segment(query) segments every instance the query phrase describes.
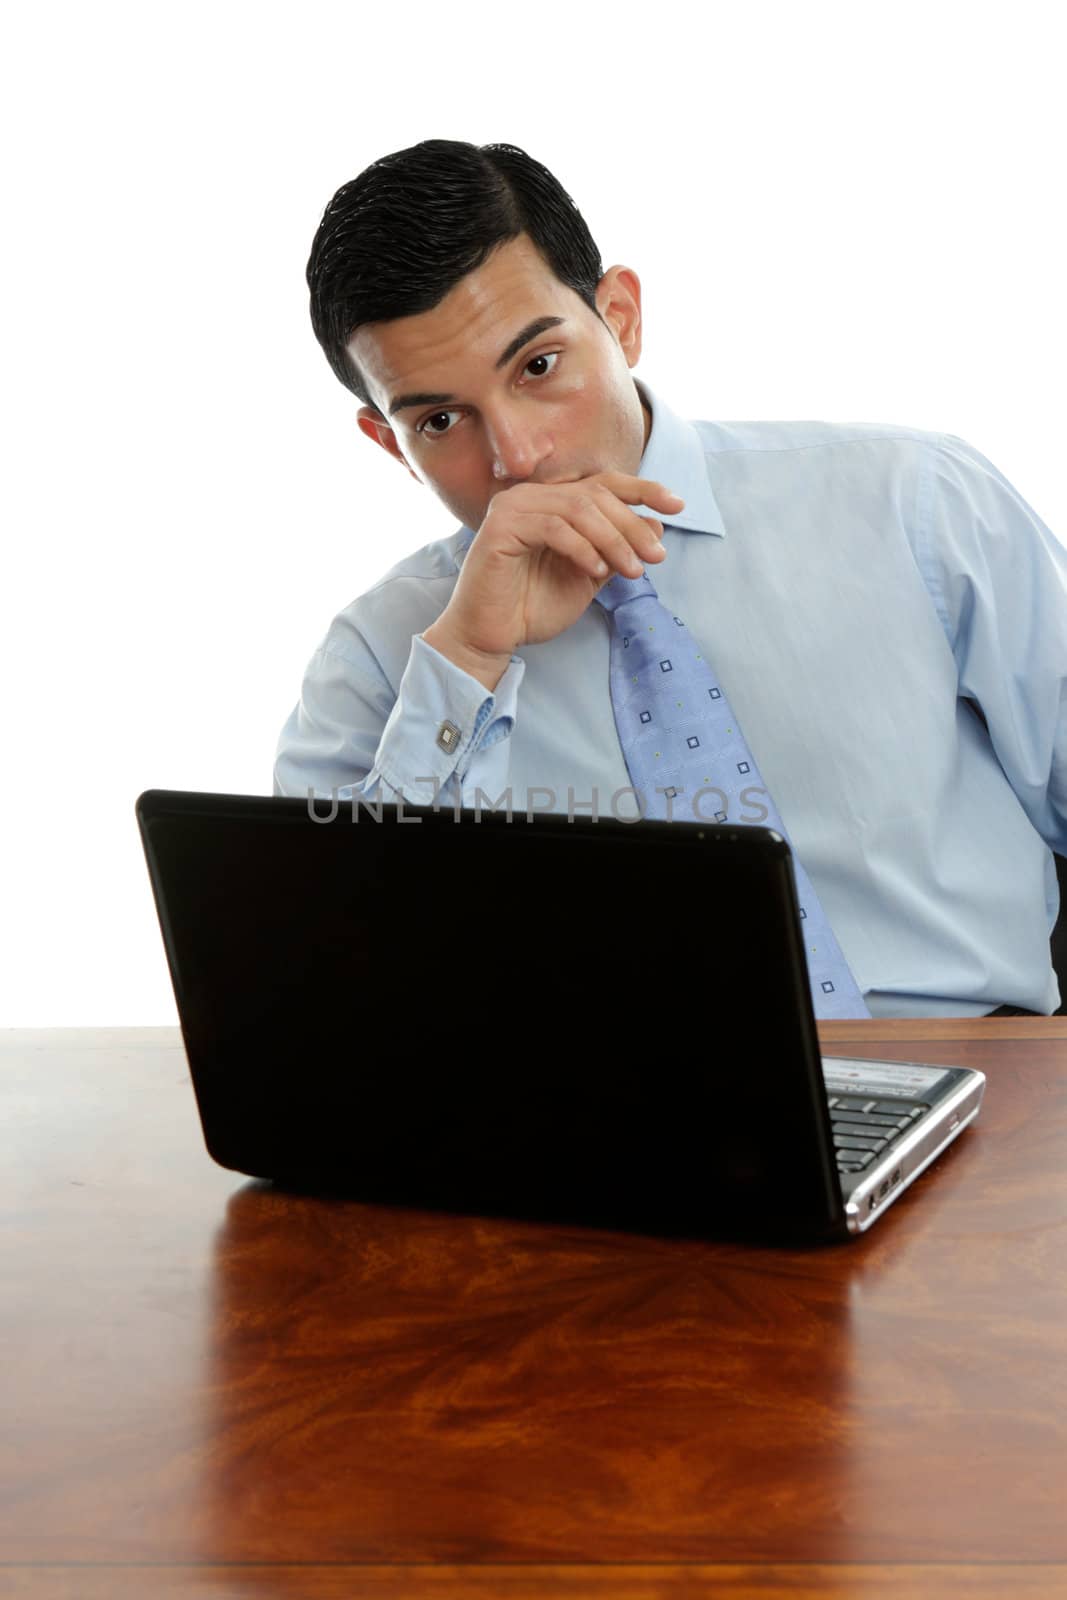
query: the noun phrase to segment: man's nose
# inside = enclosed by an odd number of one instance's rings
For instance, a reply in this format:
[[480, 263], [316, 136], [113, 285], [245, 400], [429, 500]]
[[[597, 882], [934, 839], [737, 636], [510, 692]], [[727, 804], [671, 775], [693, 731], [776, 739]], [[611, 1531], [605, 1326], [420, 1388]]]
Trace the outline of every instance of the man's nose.
[[510, 480], [514, 482], [525, 481], [534, 475], [541, 464], [551, 453], [551, 442], [542, 430], [504, 419], [486, 423], [488, 444], [491, 455], [493, 477], [499, 481]]

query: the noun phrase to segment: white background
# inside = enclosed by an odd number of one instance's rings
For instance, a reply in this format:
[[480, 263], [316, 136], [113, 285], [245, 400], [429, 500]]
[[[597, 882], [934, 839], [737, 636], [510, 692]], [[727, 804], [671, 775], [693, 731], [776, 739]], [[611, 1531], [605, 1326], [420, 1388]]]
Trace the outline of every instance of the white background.
[[298, 694], [303, 668], [333, 615], [405, 554], [456, 526], [446, 509], [357, 431], [355, 399], [335, 380], [309, 328], [304, 270], [312, 235], [334, 190], [380, 156], [430, 137], [517, 143], [553, 170], [584, 212], [607, 266], [627, 263], [643, 282], [644, 351], [638, 371], [681, 416], [890, 422], [956, 432], [993, 460], [1061, 539], [1067, 536], [1064, 425], [1064, 62], [1053, 5], [792, 0], [787, 3], [658, 0], [654, 5], [407, 3], [103, 3], [25, 6], [0, 43], [3, 216], [3, 784], [0, 1025], [165, 1024], [177, 1021], [132, 806], [149, 786], [269, 794], [276, 737]]

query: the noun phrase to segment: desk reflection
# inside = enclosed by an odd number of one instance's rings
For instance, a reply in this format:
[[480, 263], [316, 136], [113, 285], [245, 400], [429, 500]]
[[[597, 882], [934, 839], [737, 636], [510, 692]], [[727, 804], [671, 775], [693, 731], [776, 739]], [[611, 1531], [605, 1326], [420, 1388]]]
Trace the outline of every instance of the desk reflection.
[[[209, 1469], [203, 1486], [208, 1558], [230, 1562], [529, 1562], [747, 1560], [782, 1551], [783, 1527], [795, 1524], [796, 1546], [833, 1560], [852, 1466], [850, 1283], [870, 1268], [867, 1245], [781, 1251], [534, 1222], [447, 1215], [298, 1195], [252, 1181], [233, 1194], [215, 1244]], [[297, 1594], [304, 1578], [263, 1570], [248, 1575], [248, 1593]]]

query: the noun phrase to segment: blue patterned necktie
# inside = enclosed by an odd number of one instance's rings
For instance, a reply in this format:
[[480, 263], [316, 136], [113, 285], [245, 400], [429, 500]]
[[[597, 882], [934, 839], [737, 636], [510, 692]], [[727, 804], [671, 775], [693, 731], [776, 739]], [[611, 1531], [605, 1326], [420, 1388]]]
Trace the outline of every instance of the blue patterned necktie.
[[[673, 819], [675, 797], [685, 797], [687, 818], [762, 824], [789, 838], [721, 688], [680, 619], [667, 612], [647, 574], [633, 580], [617, 574], [594, 597], [611, 619], [610, 688], [617, 729], [625, 761], [644, 816]], [[794, 854], [793, 861], [815, 1016], [825, 1019], [870, 1015], [804, 868]], [[766, 816], [744, 818], [735, 810], [739, 802], [764, 809]], [[703, 796], [714, 795], [714, 812]]]

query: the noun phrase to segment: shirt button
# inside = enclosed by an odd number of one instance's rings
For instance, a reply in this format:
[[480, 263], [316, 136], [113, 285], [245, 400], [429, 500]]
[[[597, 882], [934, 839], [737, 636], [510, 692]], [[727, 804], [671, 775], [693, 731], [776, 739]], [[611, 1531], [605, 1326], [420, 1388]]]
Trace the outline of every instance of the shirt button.
[[461, 736], [461, 730], [451, 721], [445, 720], [440, 727], [436, 739], [437, 745], [447, 753], [453, 752]]

